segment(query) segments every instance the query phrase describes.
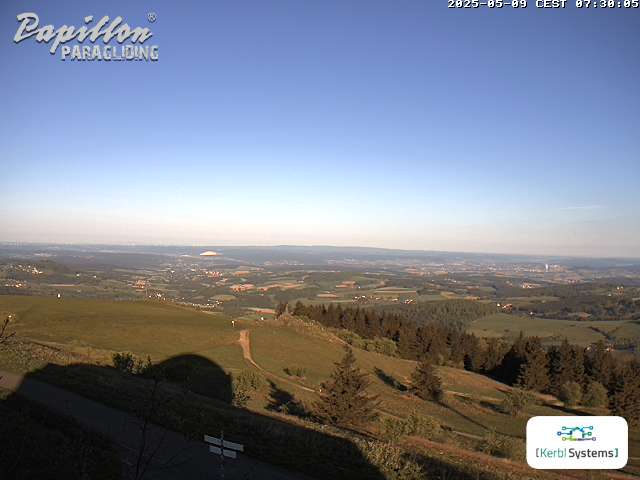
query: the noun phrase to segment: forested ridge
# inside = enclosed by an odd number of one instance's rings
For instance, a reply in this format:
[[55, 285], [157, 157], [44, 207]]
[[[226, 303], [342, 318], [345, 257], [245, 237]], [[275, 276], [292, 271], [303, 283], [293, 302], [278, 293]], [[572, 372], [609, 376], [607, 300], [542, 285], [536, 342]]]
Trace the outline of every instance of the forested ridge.
[[520, 336], [512, 343], [497, 338], [483, 339], [465, 331], [467, 321], [494, 312], [493, 306], [469, 301], [452, 301], [395, 308], [383, 310], [335, 305], [307, 305], [299, 302], [290, 310], [284, 303], [278, 307], [278, 313], [288, 310], [296, 316], [304, 316], [329, 328], [349, 330], [366, 339], [390, 339], [397, 347], [396, 352], [401, 358], [463, 367], [468, 370], [488, 375], [510, 385], [563, 397], [573, 390], [579, 390], [580, 397], [602, 389], [608, 393], [608, 406], [614, 414], [623, 416], [633, 425], [640, 425], [640, 359], [626, 359], [614, 354], [610, 346], [601, 341], [587, 347], [571, 344], [566, 339], [558, 346], [545, 347], [540, 338]]

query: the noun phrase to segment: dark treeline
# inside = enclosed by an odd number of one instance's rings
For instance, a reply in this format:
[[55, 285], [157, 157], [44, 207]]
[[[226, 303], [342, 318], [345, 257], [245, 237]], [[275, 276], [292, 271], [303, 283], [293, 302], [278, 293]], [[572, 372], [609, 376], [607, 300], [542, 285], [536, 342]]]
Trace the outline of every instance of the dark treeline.
[[474, 301], [456, 299], [452, 300], [428, 302], [420, 302], [408, 304], [384, 305], [377, 307], [378, 311], [383, 312], [397, 314], [408, 320], [420, 324], [436, 322], [444, 322], [448, 323], [455, 322], [462, 322], [465, 324], [472, 320], [485, 316], [497, 313], [498, 310], [494, 303], [481, 303]]
[[[610, 346], [601, 341], [585, 348], [565, 341], [557, 346], [545, 347], [539, 337], [525, 337], [521, 334], [512, 344], [499, 338], [481, 339], [465, 331], [466, 321], [486, 313], [481, 309], [473, 311], [468, 306], [481, 304], [465, 301], [431, 311], [431, 315], [417, 319], [419, 308], [403, 311], [399, 309], [377, 311], [372, 309], [353, 307], [296, 304], [291, 313], [297, 316], [305, 316], [327, 327], [352, 331], [366, 339], [387, 338], [396, 342], [398, 355], [407, 359], [459, 366], [471, 371], [491, 376], [509, 385], [555, 395], [571, 404], [580, 403], [583, 396], [585, 406], [608, 406], [614, 414], [623, 416], [634, 426], [640, 425], [640, 361], [636, 358], [629, 360], [614, 354]], [[593, 399], [595, 392], [606, 392], [604, 400]], [[287, 306], [279, 305], [278, 311], [283, 312]]]
[[[324, 305], [307, 305], [297, 302], [292, 313], [297, 316], [305, 316], [327, 327], [348, 330], [356, 333], [365, 339], [387, 338], [396, 342], [399, 357], [416, 360], [426, 360], [439, 364], [464, 361], [465, 353], [478, 351], [478, 338], [465, 332], [466, 321], [495, 312], [495, 307], [468, 301], [452, 301], [450, 302], [434, 302], [417, 306], [409, 305], [388, 310], [380, 310], [335, 306], [334, 304]], [[277, 311], [283, 311], [285, 306], [279, 306]]]

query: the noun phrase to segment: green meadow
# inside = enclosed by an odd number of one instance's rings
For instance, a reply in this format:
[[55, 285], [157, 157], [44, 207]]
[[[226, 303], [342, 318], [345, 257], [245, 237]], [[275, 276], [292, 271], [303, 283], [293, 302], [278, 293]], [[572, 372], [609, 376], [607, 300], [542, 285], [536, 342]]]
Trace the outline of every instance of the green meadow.
[[11, 327], [18, 337], [56, 346], [61, 346], [82, 354], [89, 352], [99, 358], [110, 357], [111, 352], [128, 351], [142, 357], [150, 356], [155, 362], [184, 353], [196, 353], [221, 363], [230, 368], [242, 368], [243, 361], [240, 349], [235, 344], [238, 334], [227, 317], [217, 313], [206, 313], [167, 304], [154, 302], [107, 301], [25, 296], [0, 296], [0, 313], [14, 315]]

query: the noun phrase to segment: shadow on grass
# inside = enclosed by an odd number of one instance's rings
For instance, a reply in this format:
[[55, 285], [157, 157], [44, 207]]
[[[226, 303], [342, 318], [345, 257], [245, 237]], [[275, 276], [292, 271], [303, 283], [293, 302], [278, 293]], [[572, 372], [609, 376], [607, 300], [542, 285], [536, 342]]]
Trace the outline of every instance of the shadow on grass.
[[215, 363], [203, 357], [190, 354], [170, 358], [152, 367], [149, 372], [144, 372], [147, 378], [157, 375], [165, 381], [180, 385], [189, 391], [227, 403], [231, 403], [232, 398], [231, 377]]
[[309, 419], [312, 417], [311, 413], [307, 410], [304, 404], [297, 399], [290, 393], [280, 388], [274, 383], [274, 382], [268, 381], [270, 389], [267, 409], [281, 413], [289, 414], [304, 419]]
[[487, 409], [500, 414], [504, 414], [504, 412], [500, 405], [489, 401], [483, 400], [482, 399], [479, 403], [480, 406]]
[[484, 430], [489, 431], [491, 428], [465, 414], [451, 405], [447, 402], [443, 401], [444, 402], [440, 402], [440, 405], [454, 413], [463, 418], [469, 422], [484, 429]]
[[562, 412], [562, 413], [574, 416], [592, 416], [595, 414], [584, 410], [577, 409], [566, 406], [555, 405], [551, 403], [544, 403], [545, 406], [554, 410]]
[[404, 392], [408, 390], [407, 386], [396, 380], [393, 376], [388, 374], [379, 368], [377, 366], [374, 371], [375, 374], [382, 382], [391, 387], [402, 392]]
[[[384, 475], [368, 461], [350, 436], [319, 425], [293, 419], [289, 421], [231, 406], [232, 389], [230, 376], [209, 359], [195, 355], [184, 355], [169, 359], [154, 366], [140, 375], [127, 374], [110, 367], [85, 364], [63, 366], [51, 364], [25, 377], [14, 396], [28, 398], [45, 405], [53, 415], [74, 418], [77, 423], [115, 442], [127, 451], [123, 458], [129, 466], [147, 462], [149, 468], [142, 477], [131, 474], [132, 478], [202, 478], [217, 470], [218, 461], [202, 440], [204, 434], [219, 436], [223, 431], [225, 439], [245, 445], [245, 452], [225, 466], [225, 479], [287, 479], [306, 478], [383, 479]], [[296, 398], [271, 384], [272, 408], [296, 408]], [[9, 435], [0, 439], [0, 451], [11, 456], [14, 461], [20, 464], [24, 455]], [[63, 478], [75, 478], [64, 471], [54, 470], [42, 478], [57, 478], [59, 473], [64, 473]], [[0, 477], [7, 478], [0, 465]]]

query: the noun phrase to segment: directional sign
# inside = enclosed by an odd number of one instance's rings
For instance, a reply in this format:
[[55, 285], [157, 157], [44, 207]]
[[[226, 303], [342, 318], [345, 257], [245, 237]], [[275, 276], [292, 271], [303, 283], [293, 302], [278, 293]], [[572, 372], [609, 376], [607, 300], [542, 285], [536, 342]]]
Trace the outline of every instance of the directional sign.
[[241, 452], [245, 451], [244, 450], [244, 445], [235, 443], [224, 440], [223, 443], [223, 447], [227, 449], [235, 450]]
[[243, 452], [244, 450], [244, 445], [236, 443], [225, 440], [207, 435], [204, 435], [204, 440], [206, 443], [227, 449]]
[[223, 450], [223, 454], [226, 458], [227, 457], [235, 459], [236, 457], [236, 452], [232, 450]]
[[208, 435], [204, 435], [204, 441], [207, 443], [219, 446], [222, 446], [222, 440], [219, 438], [213, 437]]
[[224, 440], [224, 432], [221, 432], [221, 437], [219, 438], [208, 435], [204, 435], [204, 440], [209, 446], [209, 452], [219, 456], [219, 466], [220, 470], [219, 479], [224, 480], [224, 471], [225, 457], [233, 459], [237, 459], [237, 452], [244, 452], [244, 445]]

